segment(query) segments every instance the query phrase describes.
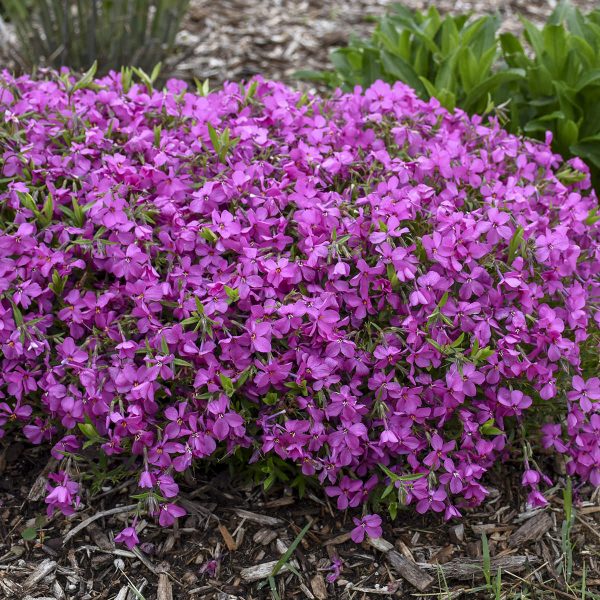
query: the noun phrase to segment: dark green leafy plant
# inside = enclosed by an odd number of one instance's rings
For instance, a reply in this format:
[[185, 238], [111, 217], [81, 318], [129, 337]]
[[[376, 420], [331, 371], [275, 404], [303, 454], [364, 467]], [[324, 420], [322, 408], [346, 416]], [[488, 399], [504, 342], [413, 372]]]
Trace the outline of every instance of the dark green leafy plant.
[[173, 45], [182, 18], [190, 0], [30, 0], [27, 4], [20, 0], [0, 0], [1, 5], [10, 21], [14, 24], [20, 45], [16, 52], [17, 59], [25, 69], [40, 65], [59, 67], [65, 65], [77, 70], [87, 70], [96, 60], [100, 74], [127, 64], [149, 70], [161, 60]]
[[523, 18], [525, 47], [517, 36], [506, 32], [500, 36], [504, 60], [508, 68], [522, 68], [526, 74], [514, 87], [514, 93], [510, 108], [511, 127], [541, 138], [547, 130], [552, 130], [554, 137], [553, 148], [565, 156], [574, 155], [580, 156], [590, 163], [597, 180], [600, 170], [600, 113], [597, 108], [600, 101], [600, 10], [596, 10], [585, 16], [568, 2], [562, 2], [541, 30]]
[[473, 111], [483, 112], [487, 108], [489, 93], [503, 83], [522, 77], [525, 73], [520, 69], [494, 70], [500, 51], [496, 33], [500, 22], [498, 16], [485, 16], [471, 21], [468, 15], [446, 16], [443, 20], [436, 8], [432, 7], [425, 13], [410, 10], [396, 4], [391, 13], [380, 19], [371, 39], [366, 42], [353, 38], [349, 46], [333, 50], [331, 57], [335, 72], [301, 72], [299, 76], [350, 89], [357, 84], [367, 87], [379, 78], [389, 82], [400, 80], [410, 84], [423, 98], [436, 97], [451, 111], [457, 105]]
[[600, 101], [600, 9], [585, 15], [567, 1], [562, 1], [541, 29], [523, 18], [523, 34], [498, 33], [498, 17], [489, 15], [475, 19], [462, 15], [441, 17], [434, 7], [423, 13], [395, 5], [391, 13], [379, 19], [375, 30], [369, 40], [352, 39], [348, 46], [334, 50], [331, 56], [333, 70], [322, 72], [300, 72], [297, 76], [347, 90], [358, 84], [366, 87], [378, 79], [392, 83], [399, 80], [409, 84], [424, 100], [435, 96], [448, 109], [459, 107], [470, 113], [495, 113], [511, 131], [525, 133], [541, 139], [549, 129], [553, 134], [553, 149], [565, 156], [580, 156], [590, 164], [595, 184], [600, 183], [600, 112], [596, 109]]

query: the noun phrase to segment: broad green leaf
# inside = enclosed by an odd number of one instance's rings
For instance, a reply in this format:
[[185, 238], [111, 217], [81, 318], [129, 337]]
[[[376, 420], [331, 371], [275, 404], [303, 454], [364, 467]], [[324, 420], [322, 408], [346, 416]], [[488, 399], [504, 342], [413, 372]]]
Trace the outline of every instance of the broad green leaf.
[[577, 141], [578, 137], [579, 129], [576, 123], [569, 119], [568, 119], [558, 121], [557, 132], [557, 143], [566, 150]]
[[381, 50], [381, 58], [383, 66], [387, 72], [397, 79], [406, 83], [412, 87], [421, 97], [426, 97], [427, 91], [419, 77], [411, 65], [399, 56], [393, 56], [385, 50]]
[[38, 533], [37, 529], [34, 527], [28, 527], [24, 529], [23, 529], [21, 533], [21, 536], [23, 540], [28, 541], [32, 541], [36, 539], [37, 539]]
[[589, 86], [600, 86], [600, 67], [583, 73], [577, 81], [574, 87], [575, 92], [579, 92]]
[[526, 75], [525, 71], [521, 69], [509, 69], [507, 70], [498, 72], [492, 75], [472, 89], [463, 102], [462, 107], [467, 111], [475, 110], [480, 102], [487, 97], [488, 93], [491, 93], [502, 85], [514, 81], [521, 81], [525, 79]]

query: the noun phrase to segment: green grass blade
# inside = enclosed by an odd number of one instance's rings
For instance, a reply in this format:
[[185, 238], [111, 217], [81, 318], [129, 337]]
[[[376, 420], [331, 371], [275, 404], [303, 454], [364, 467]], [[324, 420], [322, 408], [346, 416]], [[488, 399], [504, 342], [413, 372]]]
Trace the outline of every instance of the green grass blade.
[[288, 549], [282, 556], [273, 568], [271, 575], [273, 577], [278, 574], [281, 569], [289, 560], [295, 550], [308, 531], [312, 525], [312, 521], [310, 521], [300, 532], [296, 538], [292, 543]]

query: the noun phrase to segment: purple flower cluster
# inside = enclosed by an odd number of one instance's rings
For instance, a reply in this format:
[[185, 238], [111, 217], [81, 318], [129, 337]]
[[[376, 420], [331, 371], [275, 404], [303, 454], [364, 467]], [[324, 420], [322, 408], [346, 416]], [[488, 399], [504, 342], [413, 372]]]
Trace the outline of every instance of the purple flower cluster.
[[[62, 467], [49, 483], [48, 508], [70, 513], [81, 501], [82, 489], [71, 457], [94, 446], [116, 461], [134, 456], [150, 512], [166, 527], [185, 513], [177, 504], [178, 476], [198, 460], [246, 452], [251, 464], [266, 459], [286, 461], [320, 482], [341, 511], [394, 501], [452, 516], [485, 500], [484, 473], [510, 452], [522, 457], [531, 503], [543, 503], [539, 455], [546, 449], [567, 454], [569, 472], [600, 484], [600, 386], [597, 378], [600, 283], [600, 227], [585, 165], [578, 159], [564, 165], [547, 145], [510, 136], [498, 126], [442, 109], [435, 100], [424, 104], [407, 86], [376, 83], [370, 89], [324, 99], [300, 94], [280, 84], [258, 80], [203, 96], [172, 79], [162, 92], [135, 84], [126, 92], [116, 74], [82, 86], [66, 73], [39, 81], [4, 74], [0, 80], [1, 153], [0, 236], [0, 434], [22, 432], [34, 444], [49, 442]], [[381, 518], [368, 514], [355, 521], [354, 540], [381, 533]], [[134, 524], [118, 538], [129, 546], [138, 542]]]

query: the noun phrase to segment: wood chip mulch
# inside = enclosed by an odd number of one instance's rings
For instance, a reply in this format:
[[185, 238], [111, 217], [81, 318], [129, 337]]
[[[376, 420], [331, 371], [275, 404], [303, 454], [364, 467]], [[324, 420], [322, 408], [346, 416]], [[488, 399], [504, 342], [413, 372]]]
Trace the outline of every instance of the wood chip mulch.
[[[46, 473], [56, 466], [52, 463], [41, 469], [47, 450], [16, 444], [0, 446], [0, 598], [23, 600], [177, 600], [182, 598], [216, 600], [300, 599], [435, 598], [564, 598], [574, 600], [582, 597], [582, 579], [591, 599], [600, 593], [600, 494], [586, 488], [579, 490], [574, 523], [569, 536], [573, 561], [570, 568], [568, 548], [562, 538], [564, 514], [560, 488], [548, 492], [548, 508], [525, 511], [519, 482], [506, 477], [507, 468], [501, 468], [486, 484], [491, 491], [487, 504], [467, 514], [462, 521], [446, 523], [437, 515], [418, 516], [411, 507], [400, 513], [395, 522], [386, 520], [383, 537], [357, 545], [350, 541], [351, 517], [336, 510], [318, 490], [308, 491], [302, 500], [283, 486], [267, 492], [222, 473], [203, 479], [187, 478], [182, 503], [189, 513], [174, 529], [161, 529], [150, 519], [140, 519], [138, 529], [142, 544], [132, 551], [114, 542], [114, 536], [132, 521], [136, 483], [127, 479], [99, 489], [95, 496], [82, 498], [82, 509], [70, 518], [57, 514], [46, 520], [43, 493]], [[309, 530], [273, 579], [275, 592], [267, 582], [270, 574], [307, 523]], [[495, 582], [498, 571], [502, 574], [497, 597], [486, 586], [486, 571]], [[327, 580], [336, 561], [342, 568], [335, 583]], [[489, 564], [482, 543], [484, 534], [489, 546]]]

